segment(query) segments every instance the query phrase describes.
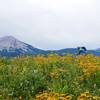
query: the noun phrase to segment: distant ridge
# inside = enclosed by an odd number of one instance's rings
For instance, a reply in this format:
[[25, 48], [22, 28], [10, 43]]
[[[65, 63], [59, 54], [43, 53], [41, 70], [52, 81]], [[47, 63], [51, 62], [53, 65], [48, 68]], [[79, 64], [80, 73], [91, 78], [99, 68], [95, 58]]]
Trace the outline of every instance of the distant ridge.
[[[42, 50], [34, 47], [30, 45], [19, 40], [12, 36], [6, 36], [1, 38], [0, 39], [0, 56], [3, 57], [3, 56], [8, 57], [12, 57], [24, 55], [35, 55], [42, 54], [46, 55], [51, 52], [55, 53], [59, 55], [62, 55], [66, 53], [75, 54], [77, 53], [77, 49], [75, 48], [69, 48], [58, 50]], [[88, 50], [88, 53], [94, 54], [95, 55], [100, 56], [100, 48], [99, 48], [95, 50]]]
[[100, 50], [100, 48], [96, 49], [99, 50]]
[[0, 39], [0, 56], [5, 56], [10, 57], [22, 55], [36, 55], [40, 53], [43, 53], [44, 51], [45, 50], [41, 50], [34, 47], [21, 41], [20, 41], [14, 37], [12, 36], [6, 36], [1, 38]]

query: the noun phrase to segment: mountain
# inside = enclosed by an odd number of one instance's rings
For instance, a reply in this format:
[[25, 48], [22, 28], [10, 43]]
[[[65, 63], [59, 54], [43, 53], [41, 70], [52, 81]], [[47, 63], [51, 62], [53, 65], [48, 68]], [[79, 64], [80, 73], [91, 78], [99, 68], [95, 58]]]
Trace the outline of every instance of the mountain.
[[96, 50], [100, 51], [100, 48], [99, 48]]
[[[12, 36], [6, 36], [1, 38], [0, 39], [0, 56], [2, 57], [3, 56], [8, 57], [12, 57], [24, 55], [36, 55], [41, 54], [48, 55], [46, 54], [53, 52], [51, 53], [55, 53], [59, 55], [62, 55], [66, 53], [75, 54], [77, 53], [77, 49], [75, 48], [69, 48], [58, 50], [42, 50], [34, 47], [21, 41], [17, 39]], [[93, 50], [88, 50], [87, 52], [91, 54], [93, 54], [99, 56], [100, 56], [100, 47], [99, 49]]]
[[88, 50], [88, 53], [93, 54], [97, 56], [100, 56], [100, 51], [94, 50]]
[[0, 56], [13, 57], [13, 56], [26, 55], [36, 55], [40, 53], [44, 53], [44, 50], [41, 50], [34, 47], [21, 41], [20, 41], [12, 36], [8, 36], [0, 38]]
[[[55, 51], [55, 53], [60, 54], [58, 55], [63, 55], [65, 53], [76, 54], [77, 52], [77, 48], [66, 48], [68, 49], [63, 49]], [[92, 54], [98, 56], [100, 56], [100, 50], [87, 50], [88, 55], [89, 54]]]
[[[76, 55], [77, 53], [77, 48], [64, 48], [66, 49], [56, 50], [50, 51], [49, 49], [49, 52], [57, 53], [56, 54], [60, 55], [64, 55], [65, 53], [72, 54]], [[98, 56], [100, 56], [100, 50], [98, 49], [94, 50], [87, 50], [88, 55], [89, 54], [92, 54]]]

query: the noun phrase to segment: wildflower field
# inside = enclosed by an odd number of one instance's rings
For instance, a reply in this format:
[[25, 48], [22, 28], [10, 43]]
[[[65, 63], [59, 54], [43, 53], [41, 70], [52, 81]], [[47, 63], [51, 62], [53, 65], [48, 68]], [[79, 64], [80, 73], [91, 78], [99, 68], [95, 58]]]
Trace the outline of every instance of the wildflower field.
[[50, 54], [46, 57], [42, 55], [34, 56], [33, 58], [32, 56], [22, 57], [8, 58], [10, 59], [4, 58], [0, 58], [0, 100], [100, 100], [100, 56], [88, 55], [82, 55], [78, 56], [70, 55], [68, 54], [63, 56], [59, 56], [55, 54]]

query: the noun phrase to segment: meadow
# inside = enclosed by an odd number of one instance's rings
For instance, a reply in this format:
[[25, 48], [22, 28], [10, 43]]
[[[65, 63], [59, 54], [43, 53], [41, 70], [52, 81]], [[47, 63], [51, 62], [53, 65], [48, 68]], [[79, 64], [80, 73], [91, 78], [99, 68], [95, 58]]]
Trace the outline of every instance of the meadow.
[[40, 55], [32, 57], [32, 56], [21, 57], [9, 58], [10, 59], [4, 58], [0, 58], [0, 100], [100, 100], [100, 56], [95, 56], [90, 54], [88, 55], [84, 55], [76, 56], [68, 54], [61, 56], [54, 54], [49, 54], [48, 56]]

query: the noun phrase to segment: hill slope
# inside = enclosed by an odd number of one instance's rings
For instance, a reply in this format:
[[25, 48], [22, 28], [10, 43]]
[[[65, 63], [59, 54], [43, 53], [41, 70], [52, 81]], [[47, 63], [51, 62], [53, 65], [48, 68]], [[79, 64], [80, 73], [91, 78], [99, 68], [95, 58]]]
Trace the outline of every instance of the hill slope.
[[11, 36], [5, 36], [7, 37], [0, 38], [0, 54], [1, 56], [5, 56], [10, 57], [11, 56], [26, 55], [26, 54], [29, 55], [35, 55], [40, 53], [44, 53], [44, 50], [41, 50], [34, 47], [21, 41], [20, 41], [17, 39]]
[[[46, 55], [51, 52], [61, 55], [65, 54], [63, 53], [67, 53], [76, 54], [77, 53], [77, 49], [75, 48], [69, 48], [58, 50], [49, 50], [45, 51], [47, 50], [42, 50], [34, 47], [21, 41], [20, 41], [12, 36], [6, 36], [1, 38], [0, 39], [0, 56], [11, 57], [22, 55], [35, 55], [42, 54]], [[100, 56], [100, 49], [96, 49], [98, 50], [88, 50], [88, 53], [94, 54], [95, 55]]]

